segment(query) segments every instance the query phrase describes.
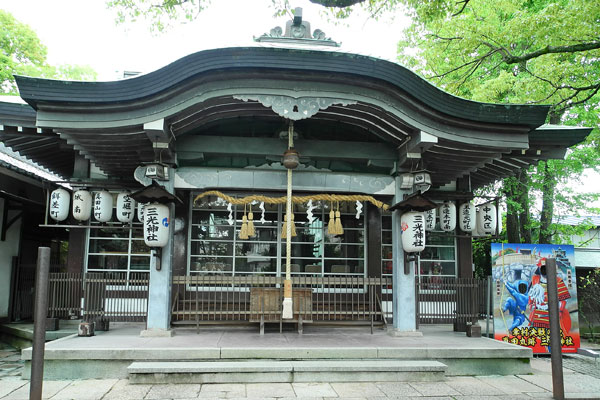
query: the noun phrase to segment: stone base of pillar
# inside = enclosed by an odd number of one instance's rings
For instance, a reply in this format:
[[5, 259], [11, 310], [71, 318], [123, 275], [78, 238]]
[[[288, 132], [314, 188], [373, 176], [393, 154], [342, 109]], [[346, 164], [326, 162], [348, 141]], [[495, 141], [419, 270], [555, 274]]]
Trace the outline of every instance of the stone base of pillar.
[[167, 329], [151, 328], [152, 329], [143, 330], [140, 332], [140, 336], [143, 337], [170, 337], [174, 336], [175, 332], [171, 329]]
[[422, 337], [423, 333], [420, 331], [409, 331], [392, 328], [388, 328], [387, 332], [389, 336], [396, 337]]

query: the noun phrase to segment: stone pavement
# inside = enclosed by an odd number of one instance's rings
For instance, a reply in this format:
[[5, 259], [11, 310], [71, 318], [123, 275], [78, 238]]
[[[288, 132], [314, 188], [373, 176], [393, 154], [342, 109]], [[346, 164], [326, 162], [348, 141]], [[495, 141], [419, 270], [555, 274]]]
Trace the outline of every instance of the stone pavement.
[[[135, 385], [124, 379], [45, 381], [43, 386], [44, 398], [55, 400], [95, 400], [206, 399], [227, 398], [250, 399], [442, 399], [511, 399], [552, 398], [552, 385], [550, 359], [546, 357], [532, 360], [533, 375], [501, 376], [450, 377], [443, 382], [390, 382], [368, 383], [353, 382], [341, 383], [274, 383], [218, 384]], [[567, 398], [600, 399], [600, 377], [595, 376], [599, 368], [593, 368], [595, 362], [578, 356], [567, 355], [565, 359], [565, 390]], [[0, 347], [0, 400], [29, 399], [29, 382], [20, 378], [22, 364], [17, 350]], [[587, 371], [587, 374], [574, 371]]]

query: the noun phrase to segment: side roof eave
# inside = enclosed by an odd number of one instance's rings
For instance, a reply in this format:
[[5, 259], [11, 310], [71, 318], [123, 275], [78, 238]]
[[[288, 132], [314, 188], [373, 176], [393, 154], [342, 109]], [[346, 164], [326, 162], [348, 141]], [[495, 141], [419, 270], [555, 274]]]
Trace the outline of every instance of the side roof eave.
[[36, 112], [30, 105], [26, 104], [15, 103], [2, 101], [2, 97], [0, 97], [0, 125], [7, 125], [34, 128], [36, 127]]
[[530, 146], [534, 146], [538, 145], [543, 146], [557, 146], [563, 148], [567, 148], [583, 142], [593, 129], [589, 127], [581, 127], [561, 125], [553, 125], [547, 124], [529, 132], [529, 138]]
[[524, 125], [534, 128], [544, 123], [549, 107], [537, 105], [504, 105], [474, 102], [451, 95], [439, 89], [409, 70], [395, 63], [370, 57], [344, 53], [278, 48], [245, 47], [202, 51], [185, 57], [151, 73], [125, 80], [109, 82], [74, 82], [15, 76], [21, 97], [35, 109], [44, 104], [67, 109], [72, 106], [129, 103], [159, 95], [204, 73], [219, 71], [262, 70], [297, 71], [330, 74], [344, 74], [382, 81], [404, 91], [421, 102], [440, 112], [460, 118], [481, 122]]

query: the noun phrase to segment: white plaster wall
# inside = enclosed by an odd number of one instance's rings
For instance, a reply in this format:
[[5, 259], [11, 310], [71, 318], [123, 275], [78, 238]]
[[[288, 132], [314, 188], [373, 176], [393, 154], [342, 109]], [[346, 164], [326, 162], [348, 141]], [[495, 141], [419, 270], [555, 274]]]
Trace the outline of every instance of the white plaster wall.
[[572, 235], [572, 243], [577, 247], [596, 248], [600, 248], [600, 229], [590, 229], [580, 236], [576, 235]]
[[[0, 241], [0, 318], [8, 316], [12, 262], [12, 257], [18, 255], [21, 226], [21, 219], [18, 219], [10, 228], [7, 232], [5, 241]], [[2, 226], [4, 221], [1, 221], [4, 209], [5, 203], [4, 199], [0, 199], [0, 226]], [[17, 213], [15, 212], [8, 212], [8, 221]]]

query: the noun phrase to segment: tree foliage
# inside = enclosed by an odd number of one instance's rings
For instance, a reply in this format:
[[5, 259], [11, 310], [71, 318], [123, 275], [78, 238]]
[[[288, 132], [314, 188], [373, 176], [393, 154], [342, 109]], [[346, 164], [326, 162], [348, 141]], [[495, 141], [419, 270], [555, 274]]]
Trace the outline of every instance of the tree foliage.
[[[509, 242], [529, 241], [549, 244], [558, 238], [559, 226], [552, 221], [554, 216], [584, 209], [595, 196], [575, 193], [563, 184], [577, 182], [586, 168], [598, 169], [598, 135], [600, 94], [600, 35], [598, 29], [600, 18], [600, 3], [583, 0], [501, 0], [489, 1], [471, 0], [458, 11], [445, 2], [439, 2], [443, 6], [432, 11], [418, 5], [413, 8], [413, 21], [399, 47], [400, 61], [451, 93], [478, 101], [500, 103], [535, 103], [552, 105], [549, 122], [570, 125], [587, 125], [595, 128], [586, 143], [569, 150], [566, 160], [548, 160], [503, 182], [503, 190], [507, 203], [507, 238]], [[534, 212], [541, 217], [533, 221], [527, 214], [529, 206], [535, 204], [537, 199], [543, 206]]]
[[596, 268], [589, 271], [584, 275], [579, 277], [578, 282], [578, 292], [579, 314], [587, 326], [589, 333], [593, 336], [594, 329], [600, 324], [600, 268]]
[[96, 80], [96, 73], [91, 67], [75, 65], [52, 66], [47, 63], [47, 49], [32, 29], [27, 25], [16, 20], [10, 13], [0, 10], [0, 48], [0, 74], [1, 94], [16, 94], [17, 90], [13, 75], [24, 75], [38, 77], [62, 79], [91, 80]]
[[24, 69], [33, 68], [43, 64], [46, 58], [47, 51], [35, 33], [28, 26], [17, 21], [10, 13], [0, 10], [0, 25], [2, 28], [0, 31], [0, 80], [4, 92], [14, 92], [14, 84], [13, 73], [19, 73]]
[[[426, 18], [415, 18], [406, 33], [406, 39], [399, 44], [401, 61], [448, 91], [474, 100], [512, 103], [525, 102], [553, 104], [553, 114], [560, 116], [566, 110], [578, 105], [587, 104], [600, 91], [600, 34], [598, 28], [600, 16], [600, 3], [586, 0], [505, 0], [486, 1], [472, 0], [460, 14], [453, 17], [448, 14], [432, 18], [428, 13]], [[420, 7], [415, 12], [416, 17], [421, 14]]]
[[109, 8], [113, 8], [117, 14], [117, 23], [123, 23], [136, 22], [139, 20], [147, 20], [151, 22], [151, 30], [160, 32], [170, 27], [175, 23], [180, 23], [193, 21], [210, 3], [210, 0], [108, 0], [106, 3]]

